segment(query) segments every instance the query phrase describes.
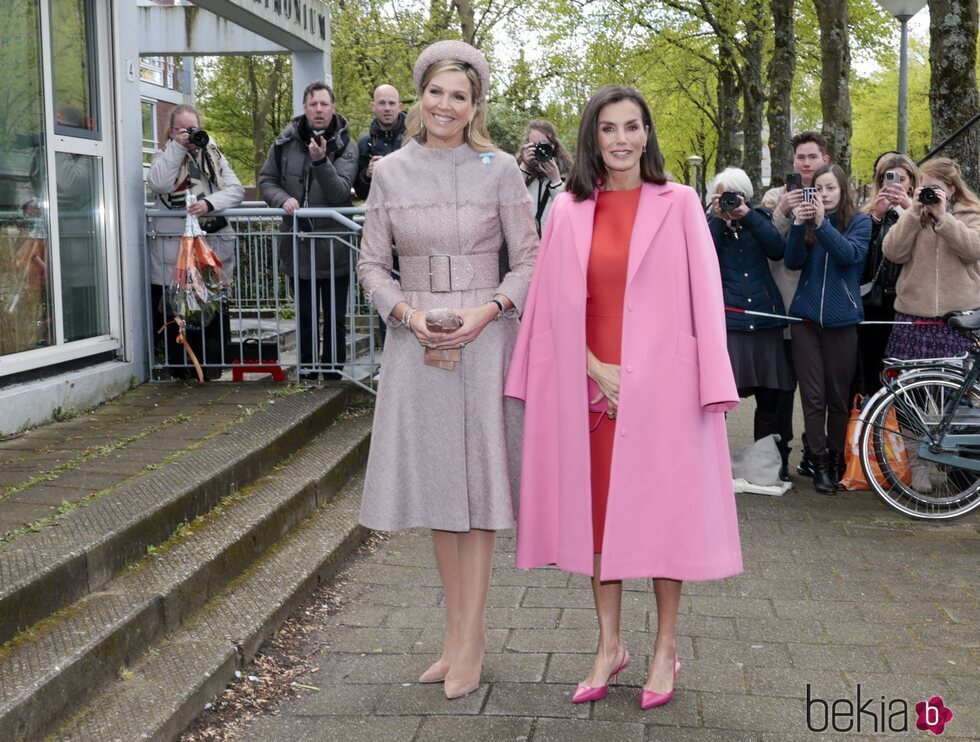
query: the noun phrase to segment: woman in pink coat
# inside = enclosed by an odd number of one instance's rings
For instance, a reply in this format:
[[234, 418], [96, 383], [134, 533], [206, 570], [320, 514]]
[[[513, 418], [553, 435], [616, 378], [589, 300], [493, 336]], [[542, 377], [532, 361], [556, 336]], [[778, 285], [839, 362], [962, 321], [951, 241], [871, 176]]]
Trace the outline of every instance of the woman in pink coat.
[[737, 405], [738, 397], [727, 355], [725, 320], [718, 263], [698, 196], [692, 189], [665, 181], [663, 163], [648, 106], [636, 90], [608, 85], [593, 95], [581, 119], [575, 164], [565, 192], [556, 201], [544, 235], [504, 393], [526, 402], [516, 564], [524, 569], [547, 564], [591, 576], [599, 624], [598, 651], [590, 673], [573, 695], [574, 703], [604, 698], [609, 683], [630, 661], [619, 626], [622, 579], [653, 578], [659, 624], [640, 707], [651, 708], [670, 701], [678, 671], [675, 627], [683, 580], [717, 579], [740, 573], [742, 566], [724, 413]]

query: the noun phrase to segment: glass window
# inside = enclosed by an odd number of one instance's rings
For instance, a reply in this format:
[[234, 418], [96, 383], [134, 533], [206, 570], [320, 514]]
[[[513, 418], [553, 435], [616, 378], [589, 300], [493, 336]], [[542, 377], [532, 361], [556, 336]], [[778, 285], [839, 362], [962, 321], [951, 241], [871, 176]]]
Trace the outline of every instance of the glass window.
[[171, 56], [166, 58], [166, 87], [169, 89], [175, 89], [174, 81], [175, 65], [175, 58]]
[[143, 81], [162, 86], [164, 82], [164, 58], [160, 56], [147, 56], [140, 59], [140, 76]]
[[64, 135], [89, 138], [99, 138], [97, 67], [94, 62], [95, 56], [95, 37], [93, 0], [51, 0], [52, 47], [55, 117], [55, 132]]
[[52, 316], [53, 299], [48, 268], [47, 232], [48, 218], [47, 178], [40, 34], [39, 0], [6, 4], [0, 34], [0, 69], [18, 71], [0, 76], [0, 356], [52, 344], [54, 335]]
[[58, 152], [56, 158], [59, 240], [64, 328], [64, 341], [68, 342], [108, 334], [108, 304], [106, 280], [107, 273], [102, 214], [103, 209], [102, 160], [97, 157]]
[[144, 164], [149, 164], [153, 154], [158, 147], [158, 143], [156, 119], [156, 105], [155, 101], [141, 100], [142, 124], [142, 147]]

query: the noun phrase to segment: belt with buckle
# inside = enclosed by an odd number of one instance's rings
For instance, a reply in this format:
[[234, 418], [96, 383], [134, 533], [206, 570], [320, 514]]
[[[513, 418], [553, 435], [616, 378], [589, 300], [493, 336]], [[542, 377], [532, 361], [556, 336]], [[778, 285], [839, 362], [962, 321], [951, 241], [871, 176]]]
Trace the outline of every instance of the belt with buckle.
[[400, 283], [403, 290], [442, 293], [498, 287], [500, 281], [499, 255], [495, 252], [464, 255], [435, 254], [426, 256], [399, 256]]

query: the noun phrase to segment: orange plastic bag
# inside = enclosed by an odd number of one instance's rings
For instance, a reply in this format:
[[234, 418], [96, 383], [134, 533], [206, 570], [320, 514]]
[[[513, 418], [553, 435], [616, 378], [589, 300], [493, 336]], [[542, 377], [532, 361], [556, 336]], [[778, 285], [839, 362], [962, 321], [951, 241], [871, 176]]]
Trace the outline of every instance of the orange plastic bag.
[[[871, 487], [865, 477], [861, 464], [860, 441], [864, 424], [862, 405], [864, 398], [856, 394], [846, 434], [845, 463], [845, 472], [841, 482], [846, 490], [867, 490]], [[899, 432], [897, 417], [893, 406], [886, 417], [884, 436], [885, 452], [893, 470], [905, 484], [911, 483], [911, 471], [908, 456], [903, 439]], [[873, 456], [871, 460], [874, 478], [886, 489], [890, 486]]]

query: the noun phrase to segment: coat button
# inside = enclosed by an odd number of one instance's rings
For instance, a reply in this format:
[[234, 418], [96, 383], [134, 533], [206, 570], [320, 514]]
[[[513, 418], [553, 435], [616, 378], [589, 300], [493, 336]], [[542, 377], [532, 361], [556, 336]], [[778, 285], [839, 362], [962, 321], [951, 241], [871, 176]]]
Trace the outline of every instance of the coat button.
[[754, 329], [754, 325], [751, 325], [750, 323], [749, 330]]
[[746, 271], [743, 275], [745, 276], [743, 277], [749, 277], [749, 275]]
[[626, 429], [625, 428], [621, 430], [621, 437], [625, 437], [627, 433]]
[[751, 304], [752, 300], [753, 299], [749, 298], [747, 300], [749, 304], [750, 302]]
[[627, 305], [627, 310], [629, 311], [633, 311], [633, 306], [631, 303]]
[[632, 365], [628, 365], [626, 368], [626, 369], [628, 373], [632, 373], [633, 371], [633, 367]]

